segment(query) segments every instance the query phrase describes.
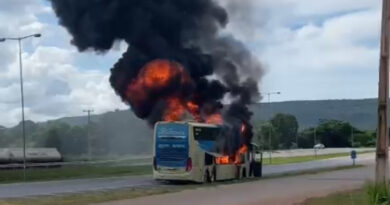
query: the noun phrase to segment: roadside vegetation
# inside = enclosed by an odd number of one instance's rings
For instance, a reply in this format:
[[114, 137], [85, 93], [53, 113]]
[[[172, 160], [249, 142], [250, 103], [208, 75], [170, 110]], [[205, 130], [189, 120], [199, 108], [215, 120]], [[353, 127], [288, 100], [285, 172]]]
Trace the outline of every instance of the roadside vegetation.
[[301, 205], [325, 205], [342, 204], [365, 205], [390, 205], [390, 185], [376, 185], [372, 183], [368, 183], [365, 187], [361, 189], [348, 192], [338, 193], [330, 195], [326, 197], [309, 199]]
[[268, 121], [257, 122], [255, 125], [255, 134], [254, 141], [264, 150], [290, 149], [301, 148], [312, 148], [316, 144], [321, 143], [325, 145], [325, 147], [339, 148], [350, 147], [374, 147], [376, 134], [374, 131], [364, 130], [360, 130], [350, 124], [350, 123], [338, 120], [331, 120], [323, 119], [319, 120], [318, 126], [309, 128], [303, 130], [299, 130], [299, 124], [297, 119], [294, 115], [279, 113]]
[[[272, 158], [272, 165], [278, 165], [295, 163], [299, 163], [312, 161], [328, 159], [340, 157], [345, 157], [350, 156], [350, 153], [336, 153], [332, 154], [328, 154], [318, 155], [316, 157], [313, 153], [313, 155], [302, 156], [286, 157], [278, 157]], [[269, 164], [269, 160], [268, 158], [264, 158], [262, 163], [266, 165]], [[358, 154], [370, 153], [372, 151], [361, 151], [363, 152], [358, 152]]]
[[[39, 181], [58, 180], [71, 179], [94, 178], [107, 177], [118, 176], [141, 175], [151, 174], [152, 170], [151, 165], [143, 166], [105, 166], [80, 165], [76, 166], [67, 166], [56, 168], [31, 168], [26, 170], [26, 181]], [[23, 169], [18, 169], [16, 170], [0, 170], [0, 183], [8, 183], [19, 182], [23, 181]]]
[[83, 205], [87, 204], [100, 203], [110, 201], [130, 199], [145, 196], [175, 192], [180, 191], [184, 189], [189, 189], [190, 187], [185, 188], [173, 187], [166, 188], [159, 187], [155, 188], [151, 187], [145, 188], [135, 188], [122, 190], [112, 191], [108, 191], [96, 192], [77, 194], [58, 196], [36, 197], [25, 199], [11, 199], [0, 201], [0, 205], [51, 205], [55, 204], [68, 205]]
[[330, 195], [326, 197], [309, 199], [300, 205], [344, 205], [348, 204], [355, 205], [368, 205], [367, 195], [365, 194], [363, 189], [359, 190], [356, 190], [348, 192], [339, 193]]

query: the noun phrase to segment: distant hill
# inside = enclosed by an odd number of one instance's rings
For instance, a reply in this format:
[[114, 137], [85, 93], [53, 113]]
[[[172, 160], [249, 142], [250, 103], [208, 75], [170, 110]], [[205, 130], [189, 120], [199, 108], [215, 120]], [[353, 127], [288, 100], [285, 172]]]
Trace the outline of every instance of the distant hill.
[[308, 101], [299, 101], [279, 102], [268, 104], [264, 103], [264, 104], [253, 105], [251, 109], [254, 111], [253, 121], [255, 122], [263, 120], [267, 120], [276, 113], [287, 113], [295, 115], [299, 121], [300, 129], [302, 129], [317, 125], [320, 119], [332, 119], [346, 121], [350, 123], [357, 128], [365, 130], [376, 130], [377, 114], [376, 112], [377, 108], [377, 99], [362, 99], [360, 100], [330, 100]]
[[[268, 120], [277, 113], [287, 113], [295, 115], [299, 121], [300, 129], [302, 129], [317, 125], [320, 119], [332, 119], [345, 121], [349, 122], [360, 129], [367, 130], [376, 130], [377, 100], [375, 99], [360, 99], [358, 100], [328, 100], [306, 101], [297, 101], [275, 102], [270, 104], [266, 103], [261, 103], [250, 106], [254, 114], [252, 119], [254, 124], [256, 122]], [[115, 119], [112, 123], [116, 121], [121, 121], [125, 126], [128, 131], [141, 130], [142, 132], [147, 130], [148, 134], [150, 129], [145, 122], [139, 119], [129, 110], [118, 110], [120, 111], [110, 112], [103, 114], [92, 116], [92, 120], [99, 121], [104, 118], [108, 117]], [[53, 120], [67, 123], [71, 125], [83, 125], [87, 123], [87, 119], [86, 116], [80, 116], [76, 117], [69, 117]]]

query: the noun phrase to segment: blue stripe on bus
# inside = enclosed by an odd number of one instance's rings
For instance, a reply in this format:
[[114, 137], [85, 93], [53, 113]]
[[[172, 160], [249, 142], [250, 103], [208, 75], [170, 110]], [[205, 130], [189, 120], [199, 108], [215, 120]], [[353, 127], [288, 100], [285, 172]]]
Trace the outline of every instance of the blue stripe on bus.
[[203, 140], [198, 140], [198, 141], [200, 148], [207, 152], [213, 152], [215, 148], [215, 143], [216, 143], [215, 141]]
[[165, 124], [159, 124], [156, 128], [156, 160], [157, 166], [172, 167], [186, 167], [189, 154], [189, 132], [188, 134], [189, 126], [186, 124], [169, 123]]

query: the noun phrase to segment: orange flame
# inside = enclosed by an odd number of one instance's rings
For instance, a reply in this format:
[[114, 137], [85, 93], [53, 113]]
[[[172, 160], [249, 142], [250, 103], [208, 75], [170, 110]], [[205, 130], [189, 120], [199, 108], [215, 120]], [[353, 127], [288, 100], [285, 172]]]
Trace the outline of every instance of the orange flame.
[[[158, 59], [160, 60], [155, 60], [148, 63], [141, 69], [136, 79], [133, 80], [127, 88], [126, 96], [134, 107], [139, 108], [143, 106], [145, 102], [152, 98], [154, 93], [157, 93], [166, 89], [174, 82], [183, 85], [188, 85], [192, 83], [189, 75], [185, 71], [182, 65], [173, 61]], [[176, 97], [178, 93], [173, 93], [172, 96], [166, 99], [167, 107], [163, 114], [163, 120], [168, 121], [179, 121], [187, 113], [191, 114], [194, 120], [211, 124], [216, 124], [223, 125], [223, 120], [221, 113], [215, 113], [208, 116], [201, 115], [200, 105], [192, 101]]]
[[209, 115], [206, 119], [206, 123], [211, 124], [215, 124], [222, 125], [223, 123], [222, 115], [219, 113], [214, 113], [216, 114]]
[[243, 155], [248, 152], [248, 147], [245, 145], [244, 145], [236, 152], [235, 157], [234, 163], [237, 164], [243, 163], [242, 162], [242, 155]]
[[243, 155], [247, 153], [248, 151], [248, 147], [245, 145], [244, 145], [235, 153], [234, 157], [228, 156], [228, 155], [220, 157], [217, 157], [215, 160], [216, 164], [239, 164], [243, 163], [242, 159]]
[[199, 122], [203, 120], [202, 119], [199, 113], [200, 113], [199, 108], [199, 106], [193, 102], [189, 101], [188, 103], [187, 101], [187, 105], [186, 103], [188, 111], [190, 112], [195, 119], [195, 120]]
[[221, 157], [217, 157], [216, 159], [216, 163], [219, 164], [230, 164], [230, 157], [228, 156], [225, 156]]
[[127, 89], [126, 95], [130, 102], [132, 102], [133, 106], [137, 106], [142, 105], [153, 92], [159, 91], [165, 89], [174, 80], [180, 80], [179, 82], [182, 84], [191, 83], [190, 78], [181, 65], [175, 62], [170, 61], [166, 60], [154, 60], [145, 65], [140, 71], [136, 79], [131, 82]]
[[171, 98], [167, 100], [167, 107], [169, 107], [165, 110], [163, 118], [166, 121], [177, 121], [181, 119], [185, 112], [185, 108], [182, 104], [179, 98]]

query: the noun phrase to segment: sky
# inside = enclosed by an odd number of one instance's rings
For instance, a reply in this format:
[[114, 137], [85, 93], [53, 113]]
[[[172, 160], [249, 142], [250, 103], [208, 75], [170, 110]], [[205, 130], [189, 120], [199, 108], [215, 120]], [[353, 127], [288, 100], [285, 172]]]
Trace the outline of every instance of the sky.
[[[281, 95], [273, 95], [271, 101], [373, 98], [377, 96], [381, 10], [381, 0], [331, 0], [323, 1], [301, 0], [218, 0], [229, 12], [229, 24], [222, 32], [231, 34], [242, 40], [258, 59], [262, 62], [265, 72], [259, 85], [261, 93], [280, 91]], [[48, 0], [0, 0], [0, 37], [14, 37], [38, 33], [42, 34], [42, 38], [30, 38], [23, 41], [23, 62], [24, 74], [25, 112], [26, 120], [41, 121], [62, 117], [83, 115], [83, 109], [93, 109], [96, 114], [129, 107], [115, 94], [108, 81], [111, 67], [119, 58], [128, 45], [120, 41], [111, 50], [105, 53], [86, 52], [81, 54], [70, 42], [71, 38], [66, 29], [60, 26]], [[7, 41], [0, 44], [0, 125], [9, 126], [15, 125], [21, 120], [18, 51], [17, 41]]]

